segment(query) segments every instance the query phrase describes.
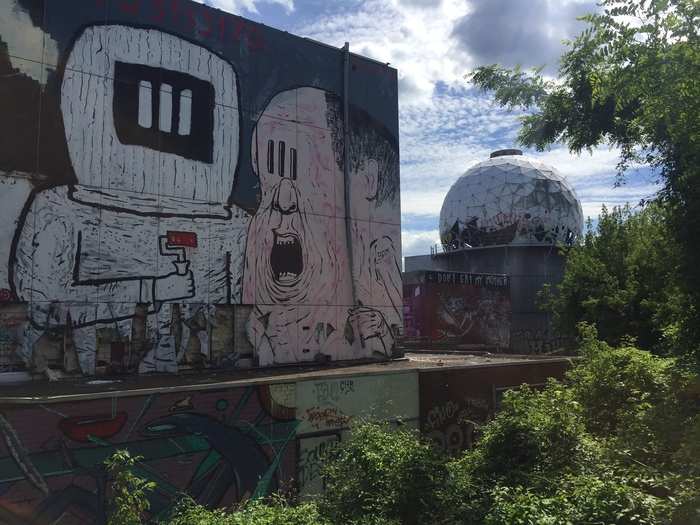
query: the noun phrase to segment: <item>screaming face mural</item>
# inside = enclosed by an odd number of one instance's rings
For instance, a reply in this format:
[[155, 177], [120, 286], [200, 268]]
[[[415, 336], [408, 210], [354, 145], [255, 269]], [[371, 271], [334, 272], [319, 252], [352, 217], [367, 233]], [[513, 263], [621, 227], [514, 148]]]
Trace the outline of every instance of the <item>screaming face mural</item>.
[[[395, 205], [398, 198], [397, 152], [395, 146], [377, 134], [375, 140], [382, 141], [375, 152], [358, 145], [350, 159], [349, 184], [346, 189], [343, 166], [342, 106], [336, 95], [314, 88], [299, 88], [276, 95], [256, 123], [252, 147], [253, 166], [260, 179], [263, 200], [250, 225], [244, 284], [244, 302], [256, 305], [247, 331], [255, 342], [261, 364], [370, 357], [375, 353], [390, 357], [400, 319], [401, 303], [399, 253], [394, 245], [400, 240], [398, 227], [371, 222], [371, 218], [381, 218], [383, 201], [388, 200]], [[356, 129], [369, 133], [365, 115], [355, 108]], [[380, 180], [389, 195], [379, 202], [378, 189]], [[350, 210], [345, 209], [345, 191], [349, 191]]]
[[[11, 0], [12, 8], [0, 12], [0, 70], [4, 100], [15, 101], [14, 107], [2, 105], [7, 124], [0, 132], [0, 213], [3, 217], [0, 239], [8, 255], [0, 270], [0, 323], [9, 318], [0, 356], [0, 371], [25, 370], [56, 378], [80, 374], [173, 372], [211, 367], [233, 367], [390, 356], [401, 325], [399, 183], [395, 72], [352, 56], [347, 135], [338, 62], [339, 52], [185, 1], [182, 12], [161, 2], [88, 2], [48, 0], [42, 9], [27, 0]], [[33, 120], [16, 108], [30, 107], [29, 94], [36, 93], [38, 112]], [[38, 52], [25, 42], [39, 34]], [[377, 90], [370, 98], [363, 87], [371, 81]], [[12, 129], [25, 129], [27, 136], [13, 134]]]

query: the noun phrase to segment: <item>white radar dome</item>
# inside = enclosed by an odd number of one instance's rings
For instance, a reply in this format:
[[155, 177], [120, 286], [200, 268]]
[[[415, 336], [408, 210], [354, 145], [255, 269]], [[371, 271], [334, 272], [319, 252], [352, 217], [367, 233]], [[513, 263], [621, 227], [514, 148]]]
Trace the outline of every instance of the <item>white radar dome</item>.
[[442, 207], [440, 217], [440, 229], [441, 241], [446, 250], [482, 246], [505, 245], [572, 245], [582, 233], [583, 227], [582, 208], [573, 188], [555, 168], [525, 156], [518, 150], [501, 150], [491, 154], [491, 158], [474, 166], [458, 179], [448, 192]]

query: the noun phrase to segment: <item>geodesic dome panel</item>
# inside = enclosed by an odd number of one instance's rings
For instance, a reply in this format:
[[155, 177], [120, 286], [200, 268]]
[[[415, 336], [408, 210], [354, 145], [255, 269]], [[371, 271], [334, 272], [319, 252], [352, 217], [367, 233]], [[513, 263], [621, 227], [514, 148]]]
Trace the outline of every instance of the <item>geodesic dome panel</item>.
[[573, 244], [583, 231], [583, 216], [581, 206], [573, 188], [555, 168], [521, 155], [508, 155], [495, 157], [476, 165], [459, 178], [449, 191], [444, 201], [440, 216], [440, 232], [442, 244], [447, 251], [467, 247], [516, 244], [525, 245]]

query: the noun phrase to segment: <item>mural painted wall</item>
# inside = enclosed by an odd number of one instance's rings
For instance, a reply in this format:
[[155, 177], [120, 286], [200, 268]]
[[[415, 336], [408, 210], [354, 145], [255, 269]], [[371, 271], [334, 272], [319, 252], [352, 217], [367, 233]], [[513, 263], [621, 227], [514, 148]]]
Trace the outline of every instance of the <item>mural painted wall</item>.
[[224, 390], [128, 397], [4, 408], [0, 417], [0, 521], [12, 523], [54, 523], [82, 525], [105, 522], [106, 493], [108, 478], [103, 462], [116, 451], [125, 449], [143, 458], [137, 465], [136, 474], [158, 483], [150, 498], [152, 517], [162, 516], [177, 503], [185, 492], [198, 502], [209, 507], [228, 506], [243, 499], [290, 488], [295, 475], [296, 461], [295, 432], [297, 425], [294, 408], [295, 384], [278, 384], [269, 386], [251, 386]]
[[405, 333], [407, 340], [414, 339], [436, 342], [443, 341], [462, 344], [485, 345], [499, 349], [507, 349], [510, 344], [511, 306], [509, 277], [502, 275], [496, 275], [431, 271], [405, 273], [404, 301]]
[[5, 405], [0, 412], [0, 523], [53, 523], [61, 516], [60, 524], [104, 524], [108, 479], [103, 462], [116, 451], [125, 449], [141, 457], [135, 473], [158, 484], [150, 498], [152, 517], [165, 516], [185, 493], [207, 507], [226, 507], [245, 499], [278, 491], [310, 496], [323, 490], [320, 474], [326, 455], [344, 439], [352, 422], [362, 417], [419, 427], [419, 372], [412, 370], [397, 373], [342, 377], [322, 377], [298, 382], [183, 392], [23, 405]]
[[80, 374], [173, 372], [212, 367], [236, 367], [391, 356], [402, 322], [400, 264], [399, 162], [396, 71], [354, 55], [350, 59], [349, 121], [345, 135], [342, 52], [185, 0], [8, 0], [0, 8], [0, 223], [0, 241], [5, 258], [0, 264], [0, 315], [2, 342], [0, 372], [30, 370], [53, 379]]

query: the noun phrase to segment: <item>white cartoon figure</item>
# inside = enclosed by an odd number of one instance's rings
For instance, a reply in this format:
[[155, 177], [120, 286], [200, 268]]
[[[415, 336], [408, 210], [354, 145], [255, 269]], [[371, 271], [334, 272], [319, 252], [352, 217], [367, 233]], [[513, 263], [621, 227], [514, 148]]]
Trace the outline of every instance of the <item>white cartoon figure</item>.
[[[80, 372], [93, 375], [96, 364], [96, 327], [111, 326], [125, 337], [130, 337], [137, 304], [145, 308], [152, 346], [139, 365], [140, 372], [175, 372], [185, 350], [176, 347], [172, 329], [174, 317], [208, 316], [214, 304], [240, 303], [240, 286], [248, 218], [242, 210], [226, 205], [233, 185], [239, 154], [239, 124], [237, 83], [233, 66], [205, 49], [160, 31], [113, 25], [89, 27], [78, 38], [66, 64], [61, 87], [61, 107], [69, 153], [78, 184], [38, 191], [30, 198], [12, 246], [11, 277], [16, 297], [30, 304], [30, 319], [21, 348], [25, 361], [31, 361], [35, 344], [47, 329], [70, 325]], [[196, 333], [203, 353], [208, 353], [207, 330]]]
[[[350, 228], [346, 222], [345, 185], [343, 169], [343, 122], [341, 106], [336, 96], [316, 88], [300, 88], [279, 93], [268, 105], [257, 123], [252, 141], [253, 167], [260, 179], [262, 200], [250, 226], [244, 277], [244, 303], [256, 304], [248, 325], [249, 337], [256, 349], [259, 365], [265, 365], [317, 360], [355, 359], [379, 354], [391, 356], [396, 329], [401, 324], [400, 249], [398, 245], [399, 225], [371, 223], [372, 214], [388, 214], [398, 222], [398, 153], [388, 143], [383, 147], [394, 152], [393, 157], [369, 158], [367, 154], [380, 153], [358, 143], [351, 157], [355, 159], [350, 171], [351, 213], [365, 211], [367, 217], [350, 217]], [[383, 186], [393, 185], [392, 199], [385, 199], [389, 211], [377, 205], [377, 191], [386, 161], [394, 164], [395, 180], [381, 180]], [[392, 290], [390, 295], [378, 288], [376, 280]], [[364, 128], [358, 125], [353, 134], [362, 135]]]

